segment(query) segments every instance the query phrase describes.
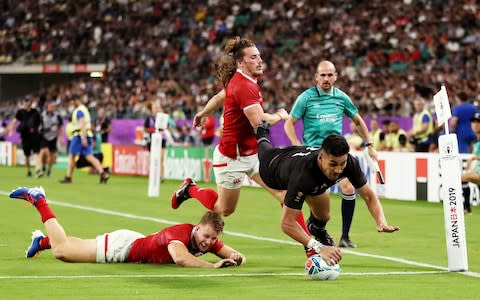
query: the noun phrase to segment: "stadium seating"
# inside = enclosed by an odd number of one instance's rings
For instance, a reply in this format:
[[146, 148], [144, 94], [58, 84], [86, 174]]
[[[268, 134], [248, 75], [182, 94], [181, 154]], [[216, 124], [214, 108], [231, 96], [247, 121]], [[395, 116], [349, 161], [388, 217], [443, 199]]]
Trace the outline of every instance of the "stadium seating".
[[412, 111], [411, 103], [417, 93], [429, 99], [442, 83], [446, 83], [451, 95], [464, 90], [473, 100], [478, 100], [477, 83], [480, 79], [478, 69], [480, 14], [474, 1], [352, 1], [323, 1], [321, 6], [315, 1], [228, 1], [210, 0], [207, 7], [204, 1], [47, 1], [4, 1], [0, 22], [0, 64], [71, 63], [109, 63], [113, 68], [109, 71], [107, 79], [94, 82], [76, 82], [71, 85], [52, 87], [39, 96], [46, 98], [56, 98], [65, 102], [61, 111], [68, 110], [67, 95], [71, 89], [83, 88], [88, 96], [90, 107], [106, 106], [112, 118], [135, 118], [145, 115], [144, 103], [152, 98], [161, 100], [166, 111], [183, 111], [187, 118], [221, 87], [214, 81], [212, 68], [226, 36], [237, 35], [252, 38], [261, 50], [267, 69], [262, 82], [267, 110], [272, 111], [279, 107], [289, 108], [299, 93], [312, 84], [315, 65], [320, 59], [329, 59], [335, 63], [340, 74], [338, 86], [350, 94], [363, 114], [392, 115], [410, 115]]

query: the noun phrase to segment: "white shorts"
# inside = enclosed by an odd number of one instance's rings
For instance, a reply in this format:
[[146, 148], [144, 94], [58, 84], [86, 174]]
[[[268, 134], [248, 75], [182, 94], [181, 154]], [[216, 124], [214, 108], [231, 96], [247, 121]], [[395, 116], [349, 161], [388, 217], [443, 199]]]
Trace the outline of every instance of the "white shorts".
[[96, 237], [97, 246], [96, 253], [96, 263], [109, 263], [126, 262], [129, 252], [134, 241], [140, 238], [144, 237], [144, 235], [134, 231], [122, 229], [108, 233], [103, 234]]
[[217, 185], [227, 189], [239, 189], [243, 183], [245, 175], [251, 177], [259, 172], [259, 164], [258, 155], [256, 154], [248, 156], [240, 156], [235, 160], [223, 155], [219, 150], [217, 145], [214, 151], [213, 158], [213, 167]]

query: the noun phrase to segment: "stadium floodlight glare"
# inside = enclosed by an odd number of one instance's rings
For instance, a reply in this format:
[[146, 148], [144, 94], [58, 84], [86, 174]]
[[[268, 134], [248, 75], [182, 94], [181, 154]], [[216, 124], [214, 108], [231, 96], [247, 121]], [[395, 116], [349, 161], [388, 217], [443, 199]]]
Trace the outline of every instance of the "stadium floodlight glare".
[[448, 271], [468, 271], [468, 264], [466, 238], [464, 219], [463, 200], [461, 184], [461, 162], [459, 158], [457, 135], [449, 133], [448, 120], [451, 116], [451, 111], [445, 86], [442, 86], [440, 91], [434, 95], [434, 101], [438, 124], [440, 126], [445, 123], [445, 134], [440, 136], [438, 140], [440, 159], [441, 193], [440, 195], [443, 201], [448, 263]]
[[148, 186], [148, 197], [158, 197], [160, 192], [160, 163], [161, 155], [162, 133], [167, 128], [168, 120], [169, 116], [164, 113], [157, 113], [155, 121], [155, 131], [151, 136], [150, 159], [150, 164]]

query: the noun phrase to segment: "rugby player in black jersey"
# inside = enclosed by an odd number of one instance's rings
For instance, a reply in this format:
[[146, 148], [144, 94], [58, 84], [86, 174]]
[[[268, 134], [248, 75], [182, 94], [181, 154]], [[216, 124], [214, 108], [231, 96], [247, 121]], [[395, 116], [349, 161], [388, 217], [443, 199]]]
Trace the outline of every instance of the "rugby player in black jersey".
[[[339, 262], [342, 256], [341, 250], [334, 246], [333, 240], [327, 232], [325, 228], [330, 216], [330, 200], [326, 190], [337, 182], [344, 178], [348, 178], [365, 202], [376, 224], [376, 231], [392, 233], [399, 230], [399, 227], [388, 225], [382, 206], [377, 196], [368, 184], [356, 158], [349, 154], [349, 145], [343, 136], [334, 134], [327, 137], [324, 141], [320, 149], [302, 146], [293, 146], [281, 149], [272, 147], [269, 138], [269, 124], [262, 121], [257, 130], [258, 153], [260, 162], [260, 175], [266, 185], [275, 190], [286, 191], [282, 213], [281, 224], [282, 231], [309, 249], [313, 249], [312, 254], [317, 253], [328, 263], [334, 264]], [[298, 213], [300, 213], [304, 202], [309, 206], [311, 214], [307, 222], [309, 231], [315, 237], [312, 238], [302, 231], [295, 221]]]

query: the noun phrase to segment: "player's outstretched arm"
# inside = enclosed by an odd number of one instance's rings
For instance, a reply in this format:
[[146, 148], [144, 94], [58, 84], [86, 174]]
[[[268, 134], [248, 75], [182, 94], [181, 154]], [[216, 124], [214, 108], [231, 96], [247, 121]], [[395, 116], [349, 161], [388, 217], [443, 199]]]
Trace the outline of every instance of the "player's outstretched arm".
[[211, 98], [210, 99], [202, 110], [195, 115], [193, 121], [193, 125], [194, 127], [198, 127], [202, 125], [205, 121], [207, 116], [208, 116], [213, 112], [224, 104], [225, 96], [226, 96], [225, 91], [223, 88], [222, 90], [215, 95]]
[[218, 268], [231, 266], [235, 266], [236, 262], [232, 259], [228, 258], [227, 259], [223, 259], [216, 263], [212, 263], [200, 259], [191, 254], [183, 243], [179, 241], [171, 241], [168, 246], [168, 250], [172, 258], [176, 264], [183, 267], [212, 268]]
[[377, 195], [373, 191], [367, 183], [365, 185], [358, 189], [357, 190], [360, 194], [366, 203], [369, 210], [376, 223], [378, 233], [379, 232], [389, 232], [389, 233], [397, 231], [400, 229], [398, 226], [392, 226], [388, 224], [384, 215], [383, 207], [382, 206]]
[[287, 118], [284, 124], [284, 130], [287, 136], [293, 145], [300, 146], [301, 144], [295, 131], [295, 124], [297, 121], [297, 119], [291, 116], [288, 117], [290, 118]]
[[265, 121], [271, 125], [275, 124], [280, 121], [288, 118], [288, 114], [285, 109], [279, 109], [276, 113], [272, 114], [268, 113], [265, 113], [262, 106], [258, 103], [247, 106], [243, 110], [244, 113], [252, 127], [252, 128], [256, 129], [258, 125], [261, 121]]
[[282, 108], [273, 114], [267, 113], [263, 113], [263, 120], [267, 121], [270, 125], [273, 125], [282, 120], [285, 120], [289, 118], [288, 112], [284, 109]]

